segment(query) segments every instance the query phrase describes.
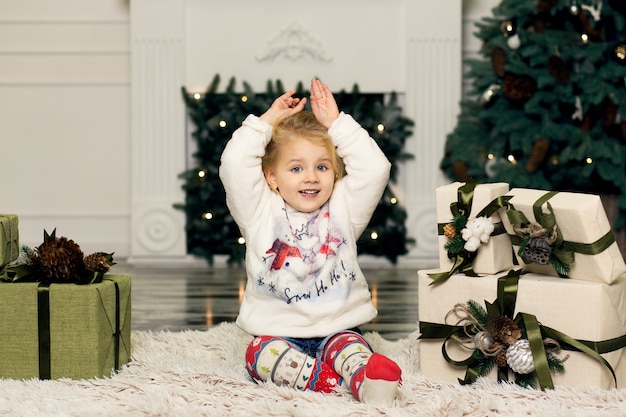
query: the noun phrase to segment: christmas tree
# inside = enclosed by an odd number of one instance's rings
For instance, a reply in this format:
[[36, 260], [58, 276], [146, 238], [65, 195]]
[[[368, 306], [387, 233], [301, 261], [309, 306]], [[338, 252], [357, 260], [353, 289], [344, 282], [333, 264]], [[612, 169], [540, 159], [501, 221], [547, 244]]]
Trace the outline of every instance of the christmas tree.
[[[248, 114], [260, 115], [267, 110], [275, 98], [286, 91], [280, 81], [268, 81], [266, 93], [255, 93], [248, 83], [243, 82], [243, 92], [236, 92], [236, 80], [232, 77], [223, 93], [218, 92], [220, 77], [216, 75], [204, 94], [192, 94], [183, 87], [182, 92], [187, 108], [188, 115], [193, 126], [192, 136], [195, 141], [196, 149], [193, 155], [197, 165], [179, 175], [184, 180], [183, 188], [186, 194], [185, 204], [176, 204], [175, 207], [186, 212], [187, 252], [206, 259], [212, 265], [215, 255], [227, 255], [229, 264], [242, 264], [244, 252], [244, 241], [226, 205], [225, 192], [218, 176], [221, 153], [232, 134], [241, 124]], [[374, 138], [392, 164], [390, 184], [396, 182], [398, 163], [413, 157], [403, 151], [405, 142], [411, 134], [412, 121], [403, 116], [395, 94], [361, 94], [356, 85], [350, 93], [343, 91], [334, 94], [340, 109], [354, 117]], [[414, 241], [407, 235], [405, 210], [400, 204], [388, 185], [367, 228], [357, 243], [359, 253], [382, 256], [395, 263], [398, 257], [408, 252], [407, 246]], [[302, 83], [297, 84], [295, 97], [309, 96]]]
[[515, 187], [612, 195], [618, 199], [619, 213], [615, 228], [623, 227], [626, 216], [626, 0], [505, 0], [492, 10], [493, 16], [482, 19], [477, 25], [476, 35], [482, 42], [479, 58], [467, 60], [466, 76], [471, 82], [471, 90], [461, 104], [461, 110], [456, 127], [448, 136], [441, 167], [451, 179], [463, 181], [473, 178], [483, 182], [506, 182]]

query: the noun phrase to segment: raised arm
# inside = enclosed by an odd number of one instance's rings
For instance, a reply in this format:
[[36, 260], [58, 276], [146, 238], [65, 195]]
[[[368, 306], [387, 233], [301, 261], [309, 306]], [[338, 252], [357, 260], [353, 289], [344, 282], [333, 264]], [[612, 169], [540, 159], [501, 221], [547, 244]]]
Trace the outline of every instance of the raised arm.
[[292, 89], [275, 99], [271, 106], [264, 114], [260, 116], [260, 119], [272, 126], [274, 126], [277, 120], [283, 117], [286, 117], [299, 112], [303, 110], [307, 100], [306, 98], [301, 98], [303, 99], [293, 97], [295, 90]]
[[333, 123], [339, 116], [339, 110], [335, 99], [332, 93], [326, 84], [315, 78], [311, 80], [310, 99], [312, 112], [318, 121], [324, 126], [329, 129]]
[[258, 213], [258, 209], [271, 193], [262, 171], [262, 158], [265, 152], [265, 148], [271, 139], [272, 128], [278, 119], [301, 111], [306, 103], [306, 98], [301, 99], [292, 97], [296, 90], [290, 90], [276, 99], [265, 113], [259, 117], [250, 114], [244, 121], [241, 127], [235, 131], [222, 153], [219, 174], [226, 191], [227, 204], [231, 214], [243, 232]]
[[362, 127], [350, 116], [339, 111], [335, 98], [327, 85], [315, 78], [311, 82], [311, 89], [310, 100], [312, 111], [317, 120], [328, 129], [330, 135], [337, 148], [338, 155], [344, 160], [347, 175], [337, 183], [337, 187], [345, 190], [345, 195], [350, 211], [351, 220], [357, 236], [362, 233], [370, 219], [372, 214], [376, 207], [387, 184], [391, 165], [376, 143]]
[[361, 234], [367, 225], [377, 205], [388, 182], [391, 165], [384, 154], [366, 130], [359, 125], [352, 117], [344, 113], [340, 113], [340, 115], [328, 131], [337, 148], [337, 153], [345, 162], [346, 176], [339, 180], [336, 185], [337, 189], [345, 188], [346, 198], [350, 212], [350, 218], [357, 236]]

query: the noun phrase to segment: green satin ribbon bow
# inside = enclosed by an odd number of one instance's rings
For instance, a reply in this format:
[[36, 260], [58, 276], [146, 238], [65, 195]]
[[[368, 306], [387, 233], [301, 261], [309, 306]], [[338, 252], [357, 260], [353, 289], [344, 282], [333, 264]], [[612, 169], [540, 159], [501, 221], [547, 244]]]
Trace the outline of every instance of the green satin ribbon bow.
[[[542, 390], [554, 388], [543, 340], [547, 338], [551, 338], [559, 342], [562, 349], [585, 353], [603, 365], [611, 372], [614, 382], [617, 386], [616, 376], [612, 367], [600, 354], [626, 348], [626, 335], [598, 342], [578, 340], [556, 330], [540, 324], [534, 315], [526, 313], [518, 313], [514, 320], [525, 334], [529, 342], [535, 366], [535, 372], [539, 385]], [[462, 384], [472, 384], [478, 377], [483, 375], [480, 370], [485, 368], [481, 363], [480, 356], [475, 354], [477, 350], [464, 360], [458, 361], [452, 359], [447, 353], [446, 344], [455, 337], [466, 337], [466, 327], [459, 325], [451, 325], [419, 321], [419, 325], [421, 333], [418, 339], [444, 339], [442, 346], [442, 354], [446, 361], [454, 366], [467, 367], [464, 378], [458, 381]], [[518, 285], [522, 270], [513, 270], [498, 279], [498, 295], [496, 300], [492, 303], [485, 302], [487, 312], [489, 316], [502, 315], [513, 317], [517, 295]], [[498, 381], [508, 381], [508, 368], [498, 368]]]
[[[568, 276], [570, 265], [575, 261], [575, 253], [594, 255], [601, 253], [609, 247], [615, 242], [615, 236], [610, 228], [606, 234], [594, 242], [590, 243], [581, 243], [565, 241], [559, 228], [551, 204], [547, 201], [559, 192], [552, 191], [547, 193], [537, 200], [533, 205], [533, 212], [536, 222], [540, 224], [543, 228], [550, 229], [556, 225], [557, 236], [555, 241], [552, 246], [552, 263], [558, 275], [564, 278]], [[531, 223], [521, 211], [515, 209], [510, 203], [507, 213], [508, 218], [511, 224], [515, 225]], [[515, 234], [510, 234], [512, 245], [521, 247], [517, 253], [521, 255], [523, 248], [524, 238]], [[549, 213], [543, 213], [542, 207], [545, 202]]]
[[[477, 252], [470, 252], [464, 249], [458, 253], [453, 255], [454, 261], [450, 271], [438, 273], [428, 274], [435, 280], [429, 285], [437, 285], [443, 283], [451, 276], [456, 273], [463, 273], [468, 276], [477, 277], [478, 275], [473, 270], [473, 262], [476, 258]], [[467, 219], [471, 212], [475, 188], [478, 181], [472, 180], [457, 189], [457, 201], [450, 204], [450, 208], [453, 218], [463, 217]], [[493, 200], [478, 213], [475, 217], [489, 217], [495, 213], [498, 209], [507, 205], [512, 196], [500, 196]], [[494, 225], [494, 230], [491, 234], [491, 236], [507, 233], [501, 221]], [[443, 236], [446, 223], [438, 223], [438, 234]]]

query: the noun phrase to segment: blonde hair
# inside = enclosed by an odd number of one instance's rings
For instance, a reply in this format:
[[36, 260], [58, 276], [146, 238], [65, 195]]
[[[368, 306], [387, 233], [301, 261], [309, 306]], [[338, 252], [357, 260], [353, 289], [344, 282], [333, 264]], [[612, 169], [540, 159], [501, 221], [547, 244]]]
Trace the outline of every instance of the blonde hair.
[[265, 148], [265, 154], [262, 159], [262, 168], [265, 173], [267, 168], [273, 166], [278, 158], [279, 152], [282, 146], [292, 140], [300, 138], [307, 140], [316, 145], [324, 147], [330, 155], [332, 168], [335, 173], [335, 181], [341, 178], [345, 175], [345, 166], [342, 160], [337, 153], [333, 142], [326, 128], [309, 112], [302, 111], [278, 121], [273, 128], [271, 140]]

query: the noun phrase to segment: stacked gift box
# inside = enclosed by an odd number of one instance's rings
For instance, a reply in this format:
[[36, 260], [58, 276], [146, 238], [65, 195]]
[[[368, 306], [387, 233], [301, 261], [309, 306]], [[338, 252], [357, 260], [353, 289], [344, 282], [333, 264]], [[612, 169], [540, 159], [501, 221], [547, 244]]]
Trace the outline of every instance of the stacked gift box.
[[[0, 378], [27, 379], [32, 378], [51, 379], [64, 378], [81, 379], [110, 376], [130, 360], [131, 348], [130, 339], [131, 317], [131, 277], [97, 272], [86, 282], [50, 282], [35, 275], [25, 275], [31, 266], [18, 257], [19, 247], [16, 230], [6, 233], [5, 224], [17, 229], [17, 215], [0, 215], [0, 224], [3, 229], [0, 238], [0, 258], [4, 263], [0, 268], [0, 340], [2, 344], [2, 354], [0, 358]], [[9, 246], [18, 250], [10, 249], [12, 256], [4, 256]], [[96, 254], [104, 259], [113, 259], [100, 252]], [[57, 239], [54, 235], [45, 238]], [[21, 280], [20, 275], [28, 277]]]
[[[558, 385], [591, 385], [605, 388], [626, 386], [626, 268], [599, 197], [595, 195], [514, 188], [510, 190], [506, 184], [453, 183], [437, 189], [437, 209], [440, 237], [440, 269], [418, 272], [418, 302], [420, 326], [420, 365], [422, 374], [437, 379], [470, 383], [481, 377], [520, 381], [546, 389]], [[453, 243], [471, 235], [468, 231], [456, 230], [459, 225], [472, 225], [475, 217], [491, 213], [489, 221], [502, 226], [493, 228], [492, 236], [482, 241], [478, 247]], [[498, 234], [503, 226], [505, 234]]]

